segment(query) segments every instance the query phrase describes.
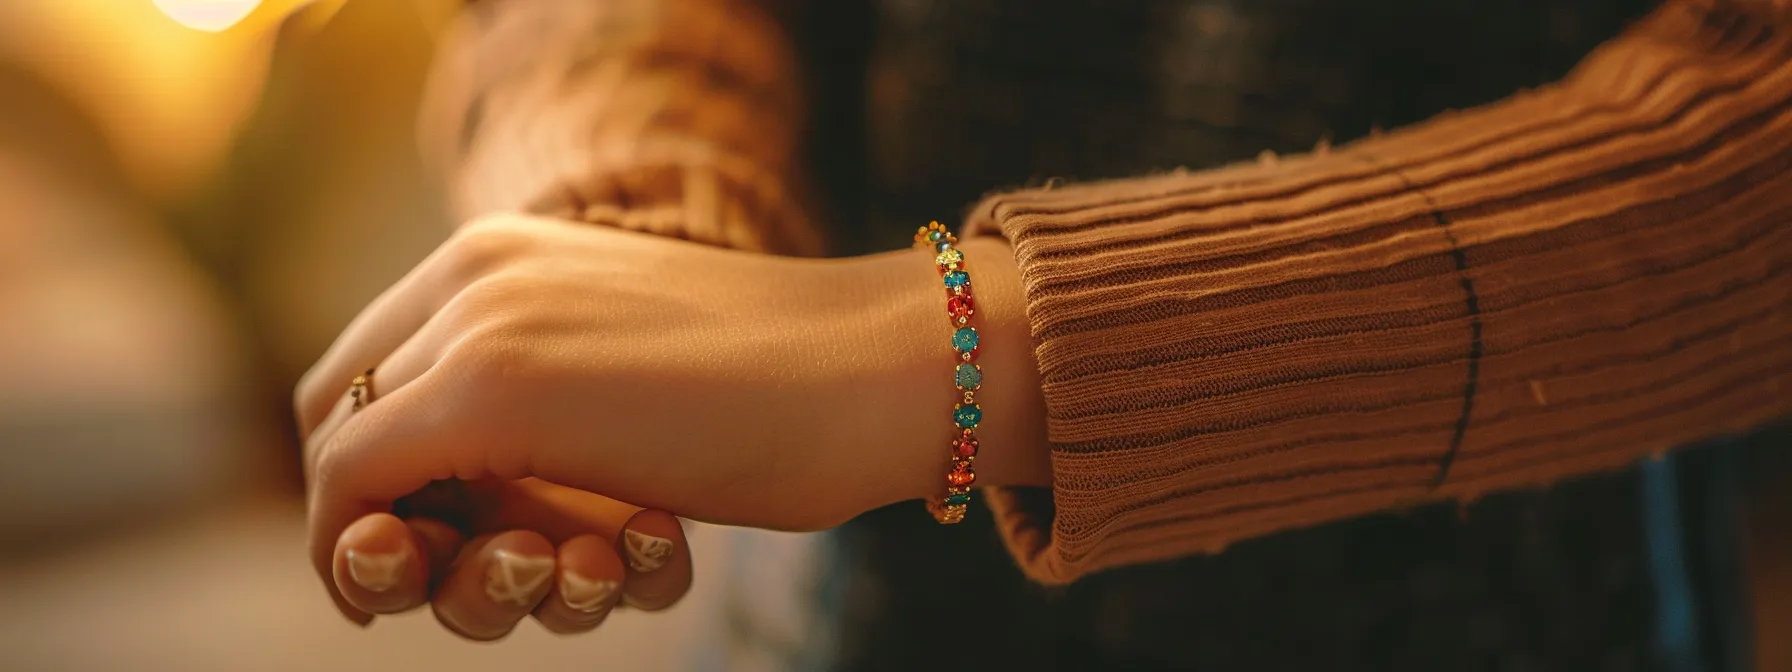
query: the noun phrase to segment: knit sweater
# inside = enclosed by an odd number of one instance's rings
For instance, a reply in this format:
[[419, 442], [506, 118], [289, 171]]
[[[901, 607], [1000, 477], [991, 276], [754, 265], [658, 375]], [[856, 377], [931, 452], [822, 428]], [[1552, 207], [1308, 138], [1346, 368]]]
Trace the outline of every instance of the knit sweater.
[[1050, 493], [1006, 491], [989, 495], [1007, 544], [1030, 577], [1058, 584], [1104, 568], [1218, 551], [1232, 541], [1382, 510], [1535, 485], [1607, 468], [1713, 436], [1750, 429], [1792, 413], [1792, 107], [1792, 24], [1783, 10], [1719, 8], [1673, 1], [1591, 55], [1562, 83], [1331, 151], [1194, 174], [1183, 173], [993, 195], [973, 209], [967, 228], [1011, 240], [1019, 264], [1046, 403], [1054, 482]]
[[[1198, 173], [1185, 172], [991, 195], [970, 212], [967, 233], [1006, 236], [1016, 252], [1046, 404], [1054, 487], [987, 492], [1007, 544], [1028, 576], [1058, 584], [1104, 568], [1218, 551], [1233, 541], [1373, 512], [1551, 483], [1722, 434], [1747, 430], [1792, 414], [1792, 13], [1769, 2], [1673, 0], [1598, 50], [1562, 83], [1333, 150]], [[456, 67], [481, 67], [471, 91], [437, 86], [445, 160], [485, 207], [515, 207], [752, 249], [810, 252], [800, 188], [791, 187], [794, 101], [777, 84], [787, 59], [771, 30], [738, 0], [614, 3], [615, 9], [570, 14], [555, 1], [504, 0], [496, 17], [469, 24]], [[731, 35], [734, 53], [694, 54], [679, 36], [693, 22]], [[510, 129], [553, 142], [490, 142]], [[551, 51], [542, 58], [501, 58], [522, 48]], [[597, 47], [571, 47], [589, 33], [608, 37]]]

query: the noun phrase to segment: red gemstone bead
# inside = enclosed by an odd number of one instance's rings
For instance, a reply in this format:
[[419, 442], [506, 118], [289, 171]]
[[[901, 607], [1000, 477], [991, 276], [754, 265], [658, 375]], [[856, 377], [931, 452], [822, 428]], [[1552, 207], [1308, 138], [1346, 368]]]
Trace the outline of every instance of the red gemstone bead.
[[975, 482], [975, 473], [970, 471], [959, 470], [951, 472], [948, 476], [948, 483], [953, 486], [968, 486]]
[[962, 316], [971, 314], [973, 310], [973, 303], [971, 297], [967, 295], [965, 296], [954, 296], [948, 299], [947, 306], [948, 314], [954, 317]]
[[969, 458], [975, 456], [979, 445], [977, 440], [973, 439], [964, 439], [954, 442], [954, 456], [961, 458]]

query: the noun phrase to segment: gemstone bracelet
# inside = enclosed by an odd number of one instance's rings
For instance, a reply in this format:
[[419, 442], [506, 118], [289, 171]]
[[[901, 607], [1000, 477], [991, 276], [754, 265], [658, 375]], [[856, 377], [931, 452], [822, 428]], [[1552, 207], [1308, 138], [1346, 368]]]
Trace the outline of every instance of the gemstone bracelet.
[[950, 343], [957, 356], [954, 377], [955, 388], [962, 393], [962, 401], [954, 406], [953, 420], [958, 432], [952, 443], [951, 468], [946, 477], [946, 488], [944, 497], [930, 497], [927, 501], [928, 511], [942, 524], [954, 524], [963, 520], [970, 498], [970, 487], [975, 481], [974, 462], [978, 448], [975, 430], [982, 420], [981, 409], [974, 397], [981, 384], [982, 374], [980, 367], [974, 363], [979, 349], [979, 332], [967, 324], [974, 313], [970, 277], [964, 269], [964, 256], [955, 246], [958, 240], [938, 222], [932, 222], [926, 227], [920, 228], [915, 237], [916, 245], [936, 253], [935, 261], [948, 295], [946, 308], [954, 328]]

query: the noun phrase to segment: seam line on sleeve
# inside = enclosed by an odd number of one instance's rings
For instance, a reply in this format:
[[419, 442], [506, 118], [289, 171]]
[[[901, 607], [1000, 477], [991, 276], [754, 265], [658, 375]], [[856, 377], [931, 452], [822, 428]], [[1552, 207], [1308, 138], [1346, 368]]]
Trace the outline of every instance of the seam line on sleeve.
[[1449, 252], [1464, 294], [1467, 314], [1470, 319], [1470, 334], [1466, 373], [1462, 396], [1462, 404], [1447, 450], [1440, 459], [1430, 486], [1434, 491], [1444, 484], [1463, 443], [1471, 419], [1478, 390], [1480, 362], [1484, 352], [1483, 327], [1478, 294], [1473, 281], [1467, 272], [1469, 263], [1460, 241], [1451, 228], [1451, 222], [1428, 194], [1419, 188], [1399, 169], [1381, 162], [1365, 152], [1361, 155], [1366, 162], [1379, 166], [1402, 183], [1406, 189], [1423, 199], [1429, 210], [1429, 215], [1449, 244]]

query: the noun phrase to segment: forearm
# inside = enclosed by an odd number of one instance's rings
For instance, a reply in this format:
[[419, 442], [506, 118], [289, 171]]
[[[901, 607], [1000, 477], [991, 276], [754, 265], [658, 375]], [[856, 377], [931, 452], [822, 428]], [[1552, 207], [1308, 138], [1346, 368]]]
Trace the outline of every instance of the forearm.
[[1058, 515], [1050, 539], [1010, 540], [1035, 578], [1062, 582], [1092, 569], [1221, 548], [1233, 540], [1416, 503], [1552, 481], [1769, 421], [1792, 412], [1792, 300], [1783, 273], [1792, 266], [1792, 165], [1792, 40], [1783, 21], [1702, 12], [1679, 2], [1594, 54], [1564, 83], [1321, 155], [1256, 166], [992, 197], [972, 215], [973, 228], [1004, 233], [1015, 244], [1046, 400]]
[[421, 137], [432, 162], [443, 169], [456, 214], [463, 220], [492, 211], [519, 211], [618, 226], [736, 248], [797, 254], [817, 254], [822, 241], [811, 223], [796, 155], [802, 116], [792, 56], [779, 27], [747, 0], [616, 0], [574, 3], [551, 0], [486, 0], [471, 6], [441, 47], [422, 113]]

